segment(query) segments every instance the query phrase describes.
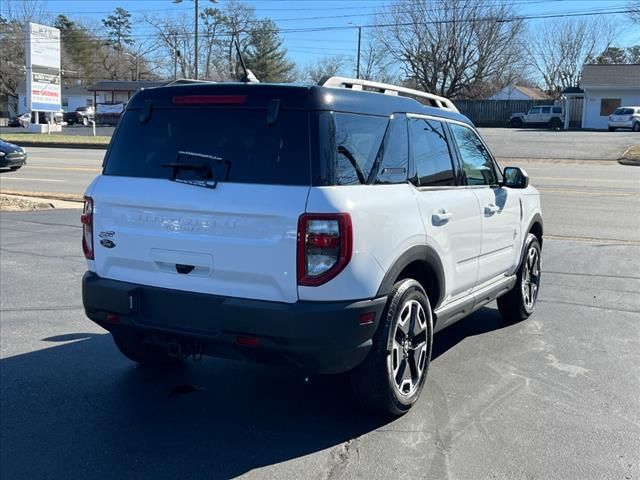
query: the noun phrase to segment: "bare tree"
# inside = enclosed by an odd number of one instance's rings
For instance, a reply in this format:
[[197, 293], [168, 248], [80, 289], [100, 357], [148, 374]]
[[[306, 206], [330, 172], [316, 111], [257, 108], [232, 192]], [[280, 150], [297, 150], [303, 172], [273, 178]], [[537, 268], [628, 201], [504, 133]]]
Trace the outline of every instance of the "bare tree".
[[450, 97], [475, 96], [479, 87], [518, 60], [521, 52], [518, 47], [523, 29], [523, 22], [516, 16], [509, 0], [412, 0], [405, 2], [397, 1], [379, 16], [378, 23], [384, 25], [377, 29], [377, 40], [398, 63], [409, 84], [427, 91]]
[[319, 83], [324, 77], [340, 75], [348, 75], [352, 62], [348, 56], [342, 55], [336, 55], [332, 56], [324, 56], [311, 63], [307, 64], [300, 76], [302, 81], [314, 83]]
[[[199, 33], [200, 45], [198, 63], [200, 71], [204, 72], [203, 79], [218, 80], [238, 79], [239, 62], [235, 55], [234, 38], [238, 39], [242, 53], [246, 53], [249, 47], [250, 33], [256, 22], [255, 9], [235, 0], [224, 3], [222, 9], [206, 8], [200, 14], [202, 24]], [[165, 70], [172, 69], [174, 59], [177, 51], [178, 74], [180, 77], [189, 78], [194, 75], [194, 49], [193, 20], [191, 15], [173, 15], [164, 17], [148, 15], [144, 21], [156, 30], [156, 38], [163, 46], [161, 50], [165, 57]]]
[[640, 0], [631, 0], [628, 6], [629, 10], [629, 15], [632, 20], [637, 23], [640, 23]]
[[48, 22], [52, 16], [46, 9], [46, 1], [40, 0], [2, 0], [5, 19], [13, 20], [23, 24], [27, 22], [42, 23]]
[[558, 92], [565, 88], [579, 85], [583, 65], [607, 49], [616, 37], [614, 24], [602, 18], [568, 18], [532, 24], [527, 47], [527, 54], [532, 68], [541, 76], [548, 92]]
[[393, 59], [383, 45], [376, 41], [372, 36], [366, 41], [362, 50], [360, 64], [361, 64], [360, 75], [361, 79], [376, 81], [386, 83], [394, 83], [397, 79], [397, 69], [394, 68]]

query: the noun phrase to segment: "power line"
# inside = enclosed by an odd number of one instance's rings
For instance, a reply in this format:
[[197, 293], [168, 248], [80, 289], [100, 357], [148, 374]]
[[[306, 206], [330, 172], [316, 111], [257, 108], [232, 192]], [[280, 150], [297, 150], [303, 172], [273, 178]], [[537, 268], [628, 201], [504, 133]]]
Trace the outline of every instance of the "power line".
[[[509, 23], [518, 21], [561, 18], [625, 14], [632, 13], [632, 9], [607, 10], [600, 7], [600, 9], [593, 9], [569, 11], [554, 13], [546, 13], [534, 15], [517, 15], [505, 18], [493, 17], [483, 17], [475, 19], [453, 19], [412, 22], [378, 23], [372, 24], [337, 26], [333, 25], [308, 27], [265, 29], [266, 32], [283, 34], [333, 31], [344, 30], [354, 30], [358, 28], [377, 28], [432, 25], [458, 23], [479, 23], [486, 22]], [[129, 38], [144, 38], [157, 37], [157, 32], [148, 34], [130, 34]], [[224, 32], [216, 33], [216, 37], [230, 38], [237, 32]], [[194, 32], [178, 32], [178, 37], [192, 37]], [[86, 42], [108, 40], [109, 37], [93, 37]], [[57, 42], [46, 40], [38, 43], [53, 43]], [[16, 34], [14, 38], [23, 38], [21, 34]], [[246, 31], [240, 31], [236, 33], [249, 33]], [[199, 35], [207, 33], [199, 31]], [[328, 18], [343, 18], [333, 16]]]

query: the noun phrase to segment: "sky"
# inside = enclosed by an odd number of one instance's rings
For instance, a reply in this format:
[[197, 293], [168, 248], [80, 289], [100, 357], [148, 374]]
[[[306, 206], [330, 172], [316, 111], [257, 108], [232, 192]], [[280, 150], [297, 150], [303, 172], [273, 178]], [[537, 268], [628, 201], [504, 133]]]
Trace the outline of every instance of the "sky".
[[[298, 66], [303, 66], [324, 55], [342, 55], [355, 56], [357, 48], [358, 24], [363, 26], [363, 37], [366, 37], [366, 25], [375, 24], [375, 13], [392, 1], [386, 0], [244, 0], [243, 3], [254, 6], [258, 17], [269, 17], [274, 20], [281, 30], [289, 56]], [[193, 0], [185, 0], [179, 5], [167, 0], [45, 0], [45, 7], [54, 16], [62, 13], [73, 19], [84, 19], [98, 21], [120, 6], [131, 12], [134, 25], [134, 37], [142, 39], [151, 34], [151, 28], [142, 21], [145, 14], [173, 15], [193, 12], [194, 6]], [[523, 16], [557, 15], [618, 10], [624, 9], [629, 0], [511, 0]], [[617, 42], [620, 47], [640, 43], [640, 27], [629, 22], [624, 14], [610, 15], [614, 22], [620, 22], [622, 33]], [[286, 30], [314, 28], [318, 27], [345, 27], [327, 31], [290, 32]], [[200, 9], [210, 6], [221, 7], [225, 0], [218, 0], [217, 6], [207, 0], [199, 0]], [[25, 1], [21, 0], [0, 0], [0, 13], [2, 13], [2, 4], [8, 1]]]

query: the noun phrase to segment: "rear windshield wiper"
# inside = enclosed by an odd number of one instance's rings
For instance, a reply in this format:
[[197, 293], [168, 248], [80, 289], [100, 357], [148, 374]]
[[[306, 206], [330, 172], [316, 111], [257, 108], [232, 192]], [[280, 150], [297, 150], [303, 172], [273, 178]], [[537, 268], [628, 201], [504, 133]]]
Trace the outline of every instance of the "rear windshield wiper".
[[[216, 188], [218, 181], [214, 175], [213, 164], [223, 164], [225, 168], [224, 182], [228, 179], [230, 168], [230, 162], [215, 156], [193, 152], [179, 151], [177, 156], [176, 161], [160, 165], [163, 167], [172, 169], [172, 174], [170, 180], [182, 183], [209, 188]], [[187, 171], [199, 173], [201, 178], [180, 178], [178, 174], [182, 171]], [[184, 162], [180, 161], [182, 157], [187, 157], [196, 158], [203, 161], [199, 163], [193, 162]]]

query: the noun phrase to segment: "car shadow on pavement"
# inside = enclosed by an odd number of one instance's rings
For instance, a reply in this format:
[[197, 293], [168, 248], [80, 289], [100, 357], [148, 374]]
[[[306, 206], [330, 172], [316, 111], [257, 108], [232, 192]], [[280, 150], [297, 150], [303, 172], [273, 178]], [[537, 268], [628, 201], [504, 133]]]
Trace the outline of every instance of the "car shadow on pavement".
[[[71, 333], [47, 338], [48, 348], [0, 360], [2, 387], [0, 406], [2, 415], [0, 473], [3, 478], [20, 479], [25, 478], [229, 478], [263, 467], [298, 458], [335, 446], [388, 424], [392, 420], [369, 417], [351, 400], [344, 377], [319, 377], [306, 384], [301, 373], [293, 370], [208, 358], [167, 371], [145, 370], [124, 359], [116, 350], [108, 334]], [[486, 333], [504, 326], [495, 310], [485, 308], [435, 336], [433, 368], [437, 368], [438, 358], [468, 336]]]

